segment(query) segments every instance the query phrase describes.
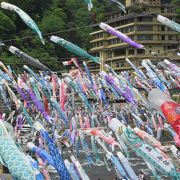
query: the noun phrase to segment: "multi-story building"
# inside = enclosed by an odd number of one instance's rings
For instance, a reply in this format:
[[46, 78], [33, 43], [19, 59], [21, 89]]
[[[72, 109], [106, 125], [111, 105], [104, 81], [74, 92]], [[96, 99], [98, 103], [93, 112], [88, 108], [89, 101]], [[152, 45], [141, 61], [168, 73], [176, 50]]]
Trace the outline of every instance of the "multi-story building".
[[157, 15], [160, 14], [172, 20], [177, 21], [176, 12], [175, 6], [167, 5], [161, 5], [161, 0], [126, 0], [126, 5], [127, 13], [125, 14], [121, 11], [110, 13], [105, 16], [105, 20], [104, 22], [126, 34], [132, 39], [137, 42], [145, 46], [145, 50], [141, 49], [137, 49], [125, 43], [120, 39], [114, 36], [110, 35], [99, 28], [99, 24], [93, 24], [93, 33], [90, 33], [91, 39], [91, 47], [90, 52], [94, 55], [101, 57], [101, 66], [91, 63], [90, 66], [91, 71], [98, 71], [104, 69], [104, 64], [108, 64], [112, 67], [117, 71], [126, 70], [130, 69], [130, 66], [126, 63], [125, 58], [129, 58], [131, 60], [139, 67], [142, 59], [154, 59], [158, 60], [168, 58], [175, 60], [180, 60], [180, 58], [177, 53], [179, 46], [179, 37], [178, 33], [166, 26], [157, 21]]

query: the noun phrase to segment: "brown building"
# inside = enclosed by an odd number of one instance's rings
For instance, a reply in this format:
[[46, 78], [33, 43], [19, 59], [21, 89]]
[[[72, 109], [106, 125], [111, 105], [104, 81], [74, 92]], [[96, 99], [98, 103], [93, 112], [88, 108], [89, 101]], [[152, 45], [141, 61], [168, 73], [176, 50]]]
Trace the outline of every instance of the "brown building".
[[91, 39], [90, 43], [92, 48], [90, 50], [91, 54], [101, 57], [101, 66], [90, 62], [90, 67], [91, 71], [97, 72], [104, 69], [104, 64], [108, 64], [117, 71], [126, 70], [131, 68], [125, 61], [126, 57], [133, 61], [137, 66], [140, 66], [141, 60], [144, 59], [159, 60], [161, 59], [168, 58], [172, 59], [176, 61], [180, 60], [180, 58], [177, 54], [179, 46], [179, 37], [178, 33], [166, 26], [165, 26], [157, 21], [157, 15], [161, 14], [162, 15], [172, 20], [177, 21], [176, 12], [175, 6], [167, 5], [161, 5], [161, 0], [126, 0], [126, 5], [127, 13], [125, 14], [121, 11], [106, 14], [104, 22], [111, 26], [116, 28], [127, 35], [132, 39], [137, 42], [145, 46], [145, 50], [135, 48], [122, 41], [118, 38], [110, 35], [99, 28], [99, 24], [93, 24], [93, 33], [90, 33]]

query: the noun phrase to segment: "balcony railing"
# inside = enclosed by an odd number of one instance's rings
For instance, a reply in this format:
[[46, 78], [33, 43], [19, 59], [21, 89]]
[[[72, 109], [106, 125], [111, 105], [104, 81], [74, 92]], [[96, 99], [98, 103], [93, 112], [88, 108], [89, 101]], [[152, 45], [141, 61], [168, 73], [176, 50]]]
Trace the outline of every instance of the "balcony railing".
[[92, 48], [91, 47], [90, 52], [100, 50], [104, 48], [104, 46], [99, 46], [97, 47]]
[[[107, 62], [107, 61], [110, 62], [108, 61], [120, 60], [120, 62], [124, 61], [126, 57], [127, 58], [134, 59], [139, 59], [137, 58], [141, 59], [152, 58], [152, 54], [138, 54], [136, 55], [125, 55], [117, 56], [110, 58], [108, 58], [104, 61]], [[166, 57], [166, 54], [162, 54], [164, 55], [158, 55], [159, 58], [163, 58]]]
[[96, 30], [98, 31], [91, 32], [90, 35], [92, 35], [103, 32], [103, 30]]
[[107, 39], [103, 37], [101, 38], [97, 38], [93, 40], [90, 41], [90, 43], [101, 41]]

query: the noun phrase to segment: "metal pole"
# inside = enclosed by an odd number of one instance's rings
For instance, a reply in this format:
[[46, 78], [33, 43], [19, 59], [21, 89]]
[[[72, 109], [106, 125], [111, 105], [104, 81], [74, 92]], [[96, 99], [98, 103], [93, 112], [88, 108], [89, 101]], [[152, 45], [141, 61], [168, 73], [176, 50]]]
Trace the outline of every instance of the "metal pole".
[[73, 89], [72, 92], [72, 103], [73, 113], [75, 109], [75, 93]]
[[2, 59], [2, 40], [0, 38], [0, 59]]

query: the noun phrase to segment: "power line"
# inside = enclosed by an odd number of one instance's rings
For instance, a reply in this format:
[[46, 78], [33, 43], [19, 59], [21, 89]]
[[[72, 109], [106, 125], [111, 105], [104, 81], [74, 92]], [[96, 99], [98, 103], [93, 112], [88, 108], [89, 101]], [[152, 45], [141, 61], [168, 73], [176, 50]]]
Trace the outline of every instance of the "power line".
[[[62, 57], [58, 58], [51, 57], [49, 58], [38, 58], [36, 59], [45, 60], [53, 59], [56, 60], [69, 60], [72, 58], [70, 57], [64, 57], [60, 58]], [[177, 53], [179, 49], [169, 49], [171, 50], [167, 50], [161, 51], [161, 52], [156, 54], [156, 55], [160, 55], [166, 52], [173, 52], [177, 51]], [[14, 65], [29, 64], [25, 62], [25, 61], [23, 62], [14, 63], [12, 62], [13, 63], [9, 62], [2, 62], [5, 64], [10, 65], [10, 64]], [[85, 58], [80, 57], [76, 58], [79, 60], [83, 60]], [[53, 63], [51, 61], [47, 61], [44, 63], [48, 64]], [[20, 60], [24, 61], [21, 59], [20, 59]], [[149, 55], [148, 53], [147, 55]], [[152, 56], [153, 58], [153, 55]]]
[[[64, 30], [54, 31], [55, 32], [44, 33], [43, 36], [46, 36], [56, 34], [63, 32], [69, 32], [75, 30], [83, 29], [84, 28], [93, 27], [93, 25], [89, 25], [87, 26], [83, 26], [75, 28], [68, 29]], [[4, 43], [5, 42], [10, 42], [19, 40], [24, 39], [33, 38], [38, 35], [32, 35], [28, 36], [25, 36], [20, 38], [16, 38], [4, 40], [0, 41]], [[157, 11], [155, 12], [143, 14], [143, 16], [146, 16], [154, 14], [161, 13], [161, 11]], [[166, 10], [176, 9], [174, 8], [176, 7], [171, 7], [173, 8], [167, 8]], [[104, 22], [107, 23], [108, 23], [108, 21]]]
[[[74, 30], [83, 29], [81, 28], [91, 27], [89, 26], [82, 26], [82, 27], [67, 29], [68, 30], [63, 30], [47, 33], [41, 34], [44, 36], [46, 36], [59, 33], [62, 32], [69, 32]], [[36, 34], [34, 35], [27, 36], [20, 38], [8, 39], [6, 40], [0, 41], [4, 43], [5, 42], [15, 41], [23, 39], [34, 38], [32, 37], [38, 36]]]

